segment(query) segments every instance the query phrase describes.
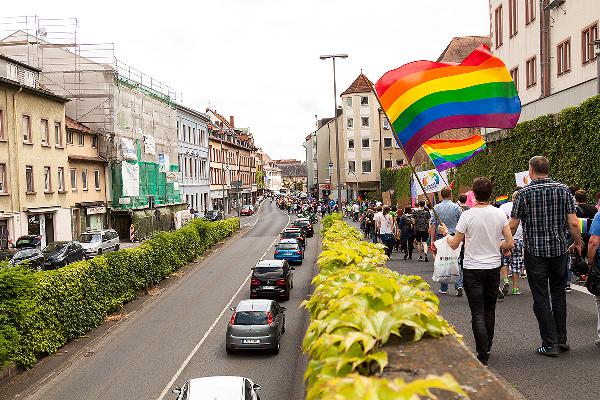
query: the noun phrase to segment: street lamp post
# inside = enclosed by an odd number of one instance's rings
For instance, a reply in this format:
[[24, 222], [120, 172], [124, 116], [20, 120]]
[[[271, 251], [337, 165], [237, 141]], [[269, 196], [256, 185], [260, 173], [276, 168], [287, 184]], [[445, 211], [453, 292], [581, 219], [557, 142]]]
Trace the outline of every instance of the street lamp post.
[[600, 93], [600, 39], [594, 40], [594, 44], [596, 48], [596, 54], [597, 74], [597, 91], [599, 95]]
[[336, 138], [336, 156], [337, 182], [338, 202], [341, 206], [341, 182], [339, 152], [339, 134], [337, 116], [337, 99], [336, 76], [336, 71], [335, 62], [336, 58], [346, 59], [349, 56], [346, 54], [334, 54], [330, 55], [321, 55], [320, 58], [321, 60], [332, 59], [333, 69], [333, 79], [334, 101], [334, 119]]

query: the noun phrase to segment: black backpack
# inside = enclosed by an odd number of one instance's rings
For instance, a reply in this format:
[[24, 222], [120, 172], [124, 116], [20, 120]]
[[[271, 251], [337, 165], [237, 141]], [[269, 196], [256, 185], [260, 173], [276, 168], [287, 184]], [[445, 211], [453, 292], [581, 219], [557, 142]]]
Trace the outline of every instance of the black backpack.
[[590, 271], [587, 276], [586, 283], [587, 288], [590, 293], [596, 296], [600, 296], [600, 266], [597, 257]]

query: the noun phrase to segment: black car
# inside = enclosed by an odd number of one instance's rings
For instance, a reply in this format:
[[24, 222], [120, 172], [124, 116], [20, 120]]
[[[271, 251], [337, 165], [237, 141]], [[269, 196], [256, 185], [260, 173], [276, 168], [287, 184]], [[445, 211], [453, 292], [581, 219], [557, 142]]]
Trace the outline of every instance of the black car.
[[215, 221], [222, 220], [224, 219], [224, 215], [223, 211], [217, 210], [211, 210], [207, 211], [204, 218], [210, 221]]
[[44, 269], [55, 269], [77, 261], [82, 261], [85, 257], [85, 251], [79, 242], [75, 241], [58, 241], [49, 244], [43, 251], [45, 261], [44, 264]]
[[281, 240], [286, 239], [296, 239], [304, 248], [306, 245], [306, 235], [304, 231], [303, 233], [303, 230], [299, 228], [286, 228], [285, 230], [281, 232], [280, 237]]
[[314, 235], [314, 229], [312, 224], [309, 219], [300, 218], [295, 221], [294, 220], [293, 226], [301, 229], [305, 232], [307, 237], [313, 237]]
[[12, 266], [21, 265], [25, 265], [35, 270], [41, 270], [43, 266], [44, 262], [44, 257], [42, 253], [39, 249], [35, 248], [22, 248], [18, 249], [12, 248], [8, 249], [0, 250], [0, 261], [6, 261]]
[[293, 287], [293, 273], [294, 267], [290, 266], [287, 260], [261, 260], [252, 268], [252, 272], [250, 290], [250, 298], [267, 297], [278, 297], [284, 300], [289, 300], [290, 292]]
[[15, 243], [14, 247], [18, 249], [31, 248], [40, 248], [41, 246], [41, 241], [42, 237], [38, 235], [23, 235], [25, 236], [20, 236]]

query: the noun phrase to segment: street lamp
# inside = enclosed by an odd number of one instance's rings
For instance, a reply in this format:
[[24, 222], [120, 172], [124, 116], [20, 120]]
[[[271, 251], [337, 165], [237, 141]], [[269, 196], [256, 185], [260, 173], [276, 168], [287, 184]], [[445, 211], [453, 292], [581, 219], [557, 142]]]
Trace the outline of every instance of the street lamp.
[[339, 135], [337, 115], [337, 99], [336, 76], [336, 71], [335, 62], [336, 58], [346, 59], [349, 56], [346, 54], [333, 54], [331, 55], [321, 55], [320, 58], [321, 60], [332, 59], [333, 69], [333, 79], [334, 101], [334, 120], [336, 136], [336, 153], [337, 175], [337, 184], [338, 200], [338, 204], [341, 204], [341, 182], [340, 173], [339, 146]]

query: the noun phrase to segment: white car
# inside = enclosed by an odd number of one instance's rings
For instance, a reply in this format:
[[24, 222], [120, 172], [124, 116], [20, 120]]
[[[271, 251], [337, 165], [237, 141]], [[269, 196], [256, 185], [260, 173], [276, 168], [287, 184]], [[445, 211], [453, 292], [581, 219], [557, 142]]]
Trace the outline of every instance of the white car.
[[178, 395], [177, 400], [261, 400], [257, 392], [261, 387], [247, 378], [234, 376], [214, 376], [212, 377], [194, 378], [185, 383], [183, 387], [173, 389], [173, 393]]
[[108, 229], [106, 230], [101, 230], [87, 231], [80, 236], [79, 242], [84, 249], [86, 258], [91, 258], [97, 255], [100, 255], [109, 251], [115, 251], [119, 250], [120, 242], [119, 237], [116, 231], [112, 229]]

